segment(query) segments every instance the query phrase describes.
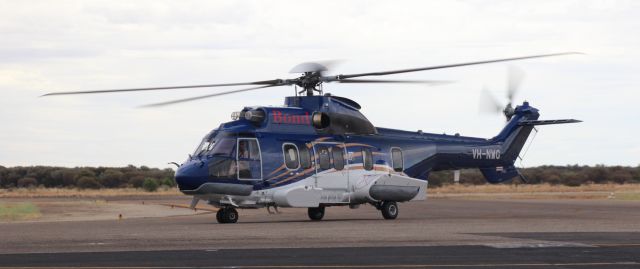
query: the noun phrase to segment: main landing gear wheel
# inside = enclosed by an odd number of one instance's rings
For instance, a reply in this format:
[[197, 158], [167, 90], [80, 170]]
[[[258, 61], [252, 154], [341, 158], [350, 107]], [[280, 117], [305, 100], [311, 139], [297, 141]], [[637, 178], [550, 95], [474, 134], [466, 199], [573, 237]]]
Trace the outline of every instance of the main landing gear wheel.
[[322, 206], [320, 207], [308, 208], [308, 215], [310, 219], [314, 221], [318, 221], [322, 219], [324, 215], [325, 209], [326, 208]]
[[386, 201], [381, 204], [380, 208], [379, 208], [382, 214], [385, 219], [396, 219], [398, 215], [399, 211], [396, 202], [390, 201]]
[[236, 223], [238, 220], [239, 215], [235, 208], [220, 208], [216, 214], [216, 220], [220, 223]]

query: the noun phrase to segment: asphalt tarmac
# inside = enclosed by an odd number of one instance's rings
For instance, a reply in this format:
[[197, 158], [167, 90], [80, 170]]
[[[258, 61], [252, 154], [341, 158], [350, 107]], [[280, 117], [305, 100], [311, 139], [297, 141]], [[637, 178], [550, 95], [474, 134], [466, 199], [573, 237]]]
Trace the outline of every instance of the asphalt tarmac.
[[235, 249], [201, 250], [151, 251], [103, 252], [81, 253], [25, 254], [0, 255], [3, 265], [29, 267], [115, 267], [158, 268], [640, 268], [640, 252], [637, 247], [578, 248], [574, 247], [526, 248], [501, 249], [478, 246], [442, 246], [440, 247], [377, 247], [355, 248], [313, 248], [291, 249], [251, 249], [241, 250]]
[[[328, 207], [324, 221], [314, 222], [307, 220], [306, 211], [301, 209], [282, 209], [280, 214], [272, 215], [263, 210], [241, 210], [239, 224], [216, 224], [214, 213], [203, 211], [190, 215], [86, 221], [58, 221], [11, 223], [0, 223], [0, 267], [62, 267], [233, 268], [640, 268], [640, 201], [588, 200], [495, 200], [487, 199], [471, 200], [456, 198], [452, 199], [433, 199], [425, 201], [400, 204], [400, 217], [395, 220], [384, 220], [373, 207], [366, 206], [356, 209], [341, 207]], [[186, 199], [173, 197], [171, 201], [149, 201], [146, 203], [185, 203]]]

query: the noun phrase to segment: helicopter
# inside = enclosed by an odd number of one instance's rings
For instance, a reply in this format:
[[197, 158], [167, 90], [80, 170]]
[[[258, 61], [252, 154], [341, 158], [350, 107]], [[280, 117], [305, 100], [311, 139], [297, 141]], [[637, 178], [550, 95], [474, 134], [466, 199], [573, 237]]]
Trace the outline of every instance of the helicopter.
[[539, 111], [527, 102], [513, 107], [514, 94], [519, 83], [518, 79], [509, 79], [508, 104], [503, 107], [495, 100], [492, 108], [506, 117], [506, 125], [495, 137], [485, 138], [407, 131], [374, 126], [360, 111], [361, 107], [357, 102], [348, 98], [324, 93], [322, 85], [326, 83], [439, 83], [438, 81], [392, 80], [362, 78], [449, 68], [575, 54], [581, 54], [574, 52], [557, 53], [367, 73], [326, 75], [327, 66], [312, 62], [296, 65], [289, 73], [300, 73], [300, 77], [237, 83], [48, 93], [43, 96], [144, 91], [236, 86], [248, 86], [252, 87], [146, 105], [145, 107], [157, 107], [231, 94], [282, 86], [296, 86], [296, 95], [286, 97], [283, 106], [256, 106], [246, 107], [232, 114], [232, 121], [223, 123], [205, 135], [193, 153], [181, 164], [176, 163], [175, 180], [181, 193], [194, 197], [189, 207], [194, 208], [201, 199], [218, 208], [215, 219], [220, 223], [236, 223], [239, 218], [238, 209], [266, 208], [269, 213], [277, 213], [280, 207], [307, 208], [308, 218], [314, 221], [323, 219], [326, 207], [347, 206], [354, 209], [367, 203], [379, 210], [384, 219], [396, 219], [399, 214], [398, 202], [426, 200], [429, 174], [434, 171], [478, 168], [489, 183], [501, 183], [518, 176], [525, 180], [516, 167], [515, 162], [535, 126], [581, 122], [574, 119], [539, 120]]

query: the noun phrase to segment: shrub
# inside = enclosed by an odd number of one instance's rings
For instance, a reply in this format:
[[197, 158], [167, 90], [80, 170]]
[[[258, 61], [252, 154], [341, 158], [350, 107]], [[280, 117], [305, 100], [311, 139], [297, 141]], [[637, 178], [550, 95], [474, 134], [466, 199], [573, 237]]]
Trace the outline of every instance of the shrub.
[[33, 187], [37, 186], [38, 183], [36, 179], [31, 177], [24, 177], [26, 178], [22, 178], [17, 181], [17, 187], [22, 188]]
[[165, 185], [171, 187], [175, 187], [177, 185], [174, 179], [170, 178], [167, 178], [162, 181], [162, 185]]
[[64, 170], [62, 169], [58, 169], [51, 171], [49, 174], [42, 178], [42, 184], [46, 187], [60, 187], [65, 185], [64, 183], [63, 176]]
[[102, 185], [108, 188], [115, 188], [120, 186], [121, 185], [121, 181], [124, 176], [125, 175], [121, 172], [117, 170], [113, 169], [107, 169], [98, 177]]
[[146, 179], [145, 179], [142, 185], [142, 187], [145, 191], [149, 192], [153, 192], [157, 191], [158, 187], [158, 184], [154, 179], [148, 178]]
[[80, 177], [77, 182], [77, 187], [81, 189], [98, 189], [102, 187], [100, 183], [94, 178], [93, 177], [83, 176], [84, 177]]
[[128, 180], [128, 184], [135, 188], [139, 188], [143, 187], [143, 184], [145, 180], [144, 176], [138, 175], [134, 176], [133, 176]]

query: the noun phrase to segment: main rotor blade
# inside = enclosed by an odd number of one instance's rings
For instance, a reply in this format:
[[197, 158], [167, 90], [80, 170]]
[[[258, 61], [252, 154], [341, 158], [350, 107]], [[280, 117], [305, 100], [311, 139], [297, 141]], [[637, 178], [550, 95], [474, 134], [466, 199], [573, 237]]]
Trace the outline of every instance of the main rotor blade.
[[241, 92], [245, 92], [272, 87], [284, 86], [288, 84], [278, 84], [276, 85], [271, 85], [255, 87], [235, 90], [205, 95], [187, 98], [174, 100], [165, 102], [151, 104], [140, 106], [141, 107], [157, 107], [175, 104], [203, 99], [213, 97]]
[[390, 83], [411, 84], [440, 84], [453, 83], [453, 81], [431, 80], [385, 80], [365, 79], [344, 79], [340, 80], [336, 80], [335, 82], [342, 83]]
[[565, 55], [578, 54], [583, 54], [578, 52], [566, 52], [560, 53], [538, 55], [519, 57], [490, 60], [455, 64], [434, 66], [417, 68], [396, 70], [380, 72], [363, 73], [357, 74], [338, 75], [334, 77], [335, 80], [339, 80], [365, 76], [379, 76], [395, 74], [422, 71], [438, 69], [450, 68], [463, 66], [474, 65], [486, 64], [500, 62], [512, 61], [528, 59], [537, 58], [557, 56]]
[[162, 90], [181, 89], [197, 88], [220, 87], [232, 86], [253, 85], [272, 85], [276, 84], [283, 83], [283, 80], [279, 79], [274, 80], [258, 81], [253, 82], [237, 83], [211, 84], [201, 85], [179, 86], [158, 87], [142, 88], [120, 89], [101, 90], [91, 91], [80, 91], [62, 92], [58, 92], [48, 93], [41, 96], [65, 95], [86, 94], [106, 93], [123, 92], [146, 91]]

